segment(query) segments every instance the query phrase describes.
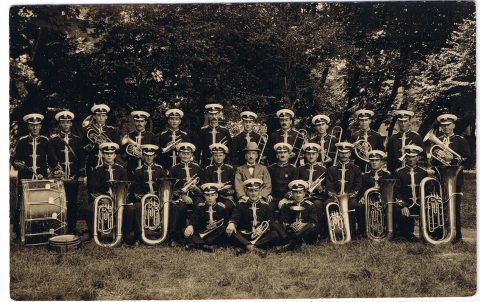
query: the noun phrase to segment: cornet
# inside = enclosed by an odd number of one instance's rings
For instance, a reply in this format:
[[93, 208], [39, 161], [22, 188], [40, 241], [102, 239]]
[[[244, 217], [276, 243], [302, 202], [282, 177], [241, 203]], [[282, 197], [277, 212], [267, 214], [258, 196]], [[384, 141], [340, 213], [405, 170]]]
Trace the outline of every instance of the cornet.
[[262, 221], [257, 227], [253, 227], [251, 235], [252, 240], [250, 243], [253, 245], [255, 245], [258, 240], [264, 235], [269, 228], [269, 221]]
[[122, 138], [121, 143], [121, 145], [127, 145], [125, 150], [128, 155], [141, 159], [142, 157], [142, 150], [141, 145], [132, 140], [128, 135], [126, 135]]
[[[432, 128], [425, 136], [423, 140], [424, 142], [429, 141], [434, 143], [429, 152], [427, 156], [435, 159], [443, 165], [447, 166], [452, 165], [460, 165], [464, 160], [461, 155], [456, 152], [447, 145], [444, 144], [434, 133]], [[454, 158], [450, 161], [444, 160], [444, 155], [450, 153]]]
[[190, 191], [192, 188], [198, 184], [200, 180], [198, 176], [194, 177], [190, 180], [191, 181], [186, 182], [182, 189], [181, 190], [182, 193], [186, 193]]
[[[141, 237], [143, 242], [148, 245], [155, 245], [163, 242], [167, 238], [169, 219], [169, 204], [171, 197], [171, 184], [169, 180], [163, 180], [160, 189], [160, 198], [156, 195], [151, 193], [144, 195], [141, 200], [141, 207], [142, 211], [141, 218]], [[157, 238], [150, 238], [146, 231], [153, 232], [160, 232], [160, 236]]]
[[215, 221], [211, 224], [208, 224], [205, 231], [200, 233], [199, 232], [199, 237], [202, 239], [209, 234], [218, 229], [222, 226], [223, 226], [224, 220], [223, 218], [217, 221]]
[[169, 142], [166, 147], [161, 149], [162, 154], [163, 153], [167, 153], [171, 151], [175, 148], [178, 143], [182, 142], [182, 139], [180, 138], [177, 139]]

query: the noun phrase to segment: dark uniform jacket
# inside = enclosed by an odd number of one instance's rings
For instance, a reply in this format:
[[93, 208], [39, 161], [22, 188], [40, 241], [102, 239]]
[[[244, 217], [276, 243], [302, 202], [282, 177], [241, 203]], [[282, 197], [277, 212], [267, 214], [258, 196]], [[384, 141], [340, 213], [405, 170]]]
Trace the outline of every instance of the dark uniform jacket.
[[[400, 207], [406, 206], [410, 207], [414, 204], [420, 205], [420, 188], [419, 186], [422, 179], [428, 176], [427, 170], [417, 166], [413, 168], [407, 166], [399, 169], [395, 172], [394, 177], [397, 181], [394, 188], [394, 196], [396, 200], [401, 201]], [[415, 188], [416, 197], [413, 201], [413, 187]], [[414, 176], [414, 180], [412, 184], [412, 177], [411, 175], [412, 171]]]
[[276, 156], [276, 152], [274, 149], [275, 144], [282, 142], [290, 144], [294, 149], [291, 154], [295, 153], [289, 160], [290, 163], [294, 163], [299, 151], [303, 145], [304, 139], [302, 135], [295, 129], [290, 129], [286, 132], [281, 129], [277, 129], [277, 130], [273, 132], [269, 138], [268, 143], [268, 157], [269, 163], [274, 163], [277, 161]]
[[108, 165], [104, 163], [104, 164], [93, 169], [92, 174], [92, 178], [88, 184], [88, 190], [90, 194], [109, 194], [110, 188], [109, 181], [127, 181], [127, 174], [126, 170], [123, 166], [116, 163], [112, 165]]
[[161, 180], [167, 176], [165, 169], [161, 165], [154, 163], [151, 165], [144, 164], [135, 170], [133, 178], [134, 182], [132, 186], [132, 191], [135, 195], [135, 199], [139, 200], [144, 195], [148, 193], [159, 195], [159, 191], [161, 184]]
[[[226, 127], [222, 126], [218, 126], [214, 128], [208, 125], [201, 128], [196, 141], [196, 157], [201, 159], [201, 166], [204, 167], [209, 165], [211, 156], [209, 148], [210, 145], [216, 143], [222, 143], [230, 149], [232, 140], [229, 131]], [[202, 154], [200, 158], [200, 153]]]
[[234, 186], [235, 176], [235, 169], [231, 165], [225, 164], [218, 166], [216, 164], [212, 164], [203, 169], [200, 174], [200, 184], [209, 183], [219, 183], [228, 184]]
[[327, 169], [318, 163], [312, 163], [314, 164], [306, 163], [305, 165], [298, 167], [298, 179], [306, 180], [309, 184], [315, 182], [319, 177], [324, 179], [321, 183], [313, 192], [314, 193], [320, 193], [324, 191], [327, 175], [326, 176]]
[[[270, 224], [273, 220], [273, 215], [271, 206], [263, 199], [260, 199], [255, 202], [242, 200], [240, 200], [238, 204], [235, 208], [231, 217], [230, 222], [234, 223], [237, 229], [237, 231], [244, 230], [248, 232], [252, 232], [252, 226], [257, 226], [264, 221], [270, 220]], [[254, 211], [256, 215], [256, 225], [253, 225], [254, 219]]]
[[[337, 137], [333, 137], [329, 134], [327, 134], [322, 137], [318, 135], [316, 135], [312, 136], [309, 140], [310, 143], [316, 143], [320, 145], [323, 149], [324, 150], [325, 159], [322, 159], [322, 153], [321, 151], [318, 160], [319, 162], [323, 162], [323, 160], [327, 160], [327, 154], [330, 159], [329, 161], [324, 164], [326, 168], [327, 168], [333, 165], [333, 163], [336, 153], [336, 149], [335, 144], [339, 141]], [[330, 148], [328, 148], [329, 146], [329, 142], [330, 144]]]
[[84, 130], [84, 135], [82, 141], [83, 147], [86, 153], [86, 163], [87, 173], [94, 168], [99, 165], [103, 164], [103, 160], [101, 155], [99, 151], [99, 145], [91, 142], [87, 136], [89, 129], [95, 129], [97, 133], [101, 132], [109, 138], [113, 142], [120, 144], [120, 138], [117, 129], [111, 126], [106, 125], [100, 128], [93, 122]]
[[[128, 137], [135, 142], [140, 145], [147, 144], [157, 144], [157, 140], [155, 136], [152, 132], [148, 131], [144, 131], [140, 132], [136, 131], [132, 131], [128, 133]], [[132, 177], [134, 172], [136, 168], [141, 167], [142, 163], [142, 160], [134, 156], [131, 156], [127, 154], [127, 171], [129, 172], [129, 176]], [[124, 151], [128, 145], [127, 144], [123, 146]]]
[[222, 202], [216, 202], [214, 205], [210, 206], [205, 203], [200, 203], [195, 207], [193, 215], [189, 223], [194, 227], [194, 231], [197, 233], [205, 231], [211, 217], [215, 222], [222, 219], [224, 220], [223, 224], [225, 227], [228, 223], [227, 218], [228, 220], [228, 211], [225, 206]]
[[[384, 138], [377, 132], [372, 130], [368, 130], [367, 133], [367, 140], [369, 144], [370, 144], [372, 149], [370, 150], [380, 150], [385, 151], [384, 142]], [[364, 131], [360, 130], [357, 130], [351, 134], [348, 141], [354, 144], [356, 142], [363, 139], [364, 137]], [[367, 162], [364, 161], [358, 158], [355, 153], [355, 149], [351, 152], [354, 153], [355, 159], [355, 164], [360, 167], [361, 171], [365, 171], [368, 165]]]
[[53, 135], [52, 136], [48, 144], [48, 158], [51, 169], [55, 170], [59, 166], [64, 173], [65, 171], [65, 177], [68, 178], [76, 179], [80, 176], [85, 176], [85, 160], [84, 151], [82, 147], [82, 141], [80, 137], [72, 133], [59, 132], [61, 133]]
[[181, 190], [188, 181], [196, 177], [200, 177], [199, 172], [200, 174], [200, 166], [196, 163], [192, 161], [186, 163], [180, 162], [176, 165], [171, 168], [169, 173], [169, 177], [174, 179], [174, 190]]
[[[422, 137], [416, 132], [412, 131], [408, 131], [404, 132], [399, 132], [392, 135], [388, 141], [386, 150], [388, 156], [387, 161], [388, 171], [395, 171], [403, 165], [399, 159], [403, 156], [402, 148], [402, 138], [405, 134], [405, 141], [404, 145], [414, 144], [420, 147], [425, 150], [425, 149]], [[425, 158], [425, 152], [423, 152], [419, 155], [423, 158]]]
[[361, 198], [365, 192], [367, 190], [373, 187], [377, 184], [379, 187], [381, 183], [380, 181], [384, 179], [388, 179], [392, 178], [392, 177], [389, 171], [383, 169], [379, 169], [381, 170], [373, 171], [373, 170], [363, 174], [362, 187], [361, 193], [360, 191], [359, 193], [359, 197]]
[[17, 143], [13, 157], [12, 156], [13, 161], [23, 161], [28, 168], [26, 169], [20, 169], [18, 173], [18, 179], [35, 179], [33, 173], [28, 169], [31, 169], [38, 174], [42, 175], [44, 178], [48, 178], [47, 167], [48, 142], [48, 138], [42, 135], [35, 138], [34, 139], [31, 135], [27, 135], [20, 138]]
[[297, 168], [292, 164], [288, 163], [284, 164], [274, 163], [268, 167], [272, 183], [272, 196], [276, 199], [280, 199], [284, 198], [289, 191], [288, 184], [293, 180], [297, 179]]
[[232, 164], [236, 166], [242, 165], [246, 162], [243, 150], [246, 146], [247, 142], [255, 142], [258, 146], [260, 139], [260, 135], [253, 131], [248, 134], [248, 141], [247, 138], [247, 133], [244, 131], [232, 138], [232, 148], [230, 151]]
[[175, 165], [180, 162], [180, 160], [176, 152], [175, 148], [173, 148], [169, 151], [165, 153], [162, 153], [162, 149], [166, 148], [172, 141], [182, 140], [178, 142], [191, 142], [189, 135], [185, 131], [179, 130], [173, 131], [169, 129], [160, 133], [158, 140], [158, 144], [160, 149], [158, 159], [159, 163], [168, 170]]
[[356, 197], [358, 193], [362, 187], [362, 174], [358, 166], [350, 162], [346, 164], [339, 163], [335, 166], [333, 166], [327, 169], [326, 188], [330, 195], [340, 194], [341, 186], [340, 182], [342, 174], [341, 169], [345, 169], [345, 188], [344, 186], [345, 193], [349, 193], [351, 197]]
[[[318, 224], [318, 215], [315, 207], [313, 203], [305, 199], [299, 203], [292, 200], [288, 200], [290, 201], [281, 207], [280, 212], [280, 219], [283, 224], [289, 225], [293, 223], [297, 220], [297, 216], [303, 223], [310, 223], [316, 225]], [[294, 211], [289, 207], [297, 205], [302, 206], [304, 209], [301, 211]]]

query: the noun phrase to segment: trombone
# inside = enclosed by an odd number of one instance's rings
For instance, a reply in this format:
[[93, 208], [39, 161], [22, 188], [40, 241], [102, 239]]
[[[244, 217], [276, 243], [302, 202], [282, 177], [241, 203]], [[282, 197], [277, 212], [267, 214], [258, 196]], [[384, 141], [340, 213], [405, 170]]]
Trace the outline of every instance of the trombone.
[[262, 163], [263, 159], [263, 155], [266, 148], [267, 142], [269, 137], [268, 134], [264, 133], [266, 134], [261, 134], [257, 145], [258, 147], [261, 151], [258, 157], [257, 162], [258, 164]]
[[[329, 155], [330, 150], [333, 139], [333, 138], [337, 139], [338, 137], [338, 142], [340, 142], [342, 137], [343, 131], [343, 129], [339, 126], [335, 126], [331, 129], [330, 138], [326, 149], [321, 150], [321, 161], [323, 166], [324, 164], [329, 162], [333, 160], [332, 159]], [[334, 162], [336, 163], [337, 156], [337, 152], [335, 155], [335, 160]]]
[[[306, 142], [308, 133], [307, 134], [307, 130], [303, 129], [300, 129], [296, 130], [296, 135], [292, 145], [292, 148], [296, 156], [294, 163], [295, 167], [297, 165], [303, 156], [302, 148], [303, 146]], [[300, 138], [301, 142], [301, 144], [299, 148], [297, 142]]]

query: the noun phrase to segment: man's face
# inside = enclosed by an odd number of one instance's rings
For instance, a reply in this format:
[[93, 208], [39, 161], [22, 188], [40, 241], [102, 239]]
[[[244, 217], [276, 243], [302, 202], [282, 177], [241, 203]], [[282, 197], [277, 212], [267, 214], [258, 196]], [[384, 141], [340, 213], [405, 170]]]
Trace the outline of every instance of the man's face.
[[351, 151], [347, 151], [349, 152], [338, 152], [338, 157], [341, 162], [345, 163], [349, 161], [351, 155]]
[[399, 120], [398, 123], [400, 130], [400, 131], [405, 132], [409, 130], [410, 128], [410, 119], [406, 119], [408, 120]]
[[258, 157], [258, 152], [256, 151], [247, 151], [245, 154], [245, 158], [248, 164], [254, 164], [256, 161]]
[[146, 120], [142, 120], [144, 119], [140, 120], [134, 120], [136, 130], [140, 132], [140, 131], [144, 131], [145, 129], [146, 124]]
[[441, 129], [442, 131], [445, 135], [449, 135], [453, 134], [453, 131], [455, 127], [455, 124], [453, 123], [449, 123], [451, 124], [447, 124], [441, 125]]
[[322, 135], [326, 134], [329, 127], [327, 123], [320, 123], [315, 126], [315, 128], [317, 132], [317, 133]]
[[371, 121], [370, 117], [365, 119], [359, 119], [359, 125], [361, 130], [369, 130], [370, 125]]
[[180, 151], [179, 154], [179, 156], [182, 162], [188, 162], [190, 161], [192, 156], [192, 152], [188, 151]]
[[171, 129], [176, 130], [178, 129], [181, 123], [181, 118], [177, 116], [173, 116], [168, 118], [168, 124]]
[[414, 155], [416, 156], [407, 156], [409, 155], [405, 156], [406, 162], [407, 165], [412, 167], [416, 166], [419, 159], [418, 156]]
[[35, 137], [40, 135], [40, 131], [42, 127], [42, 124], [28, 124], [27, 128], [28, 128], [30, 134]]
[[249, 188], [245, 190], [248, 197], [252, 200], [257, 200], [259, 197], [260, 189], [258, 188]]
[[291, 128], [292, 123], [292, 119], [287, 117], [288, 118], [280, 118], [280, 123], [281, 127], [283, 130], [287, 130]]
[[212, 205], [216, 202], [218, 195], [219, 194], [215, 192], [213, 193], [205, 193], [203, 194], [207, 205]]
[[243, 124], [244, 130], [248, 132], [252, 131], [254, 125], [254, 121], [252, 120], [243, 120]]
[[306, 158], [308, 163], [313, 163], [317, 162], [319, 155], [319, 153], [317, 152], [306, 152], [305, 155]]
[[383, 161], [379, 159], [370, 159], [369, 162], [372, 169], [376, 171], [377, 170], [378, 170], [382, 167], [383, 163]]
[[222, 152], [218, 152], [213, 154], [213, 159], [214, 163], [219, 164], [219, 165], [223, 163], [225, 159], [225, 153]]
[[104, 161], [108, 164], [113, 164], [114, 161], [116, 157], [116, 153], [114, 152], [104, 152], [103, 155]]
[[305, 195], [305, 190], [295, 190], [297, 191], [292, 191], [292, 194], [296, 202], [300, 202], [304, 199]]
[[93, 117], [96, 123], [100, 125], [105, 125], [107, 118], [107, 114], [105, 113], [97, 113], [93, 115]]
[[280, 163], [284, 163], [288, 162], [289, 158], [290, 152], [286, 151], [277, 151], [276, 154], [276, 156], [278, 160]]
[[59, 123], [60, 127], [62, 132], [69, 133], [71, 129], [72, 125], [72, 121], [68, 120], [61, 120]]
[[153, 163], [156, 156], [155, 154], [153, 155], [148, 155], [144, 154], [143, 157], [144, 161], [147, 165], [151, 165]]
[[211, 125], [215, 125], [218, 124], [220, 116], [220, 112], [216, 112], [212, 113], [208, 113], [207, 115], [209, 119], [209, 121]]

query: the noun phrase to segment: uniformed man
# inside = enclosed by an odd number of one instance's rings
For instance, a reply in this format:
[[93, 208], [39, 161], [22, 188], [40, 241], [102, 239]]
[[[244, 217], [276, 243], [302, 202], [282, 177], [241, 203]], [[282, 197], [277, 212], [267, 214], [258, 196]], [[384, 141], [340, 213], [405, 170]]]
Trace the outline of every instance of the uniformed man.
[[[243, 131], [236, 135], [232, 140], [232, 150], [231, 154], [232, 164], [235, 166], [239, 166], [244, 164], [245, 162], [243, 151], [247, 144], [251, 142], [256, 142], [258, 145], [260, 142], [260, 135], [252, 130], [254, 126], [257, 118], [258, 117], [256, 113], [249, 111], [244, 111], [240, 113], [242, 121], [243, 127]], [[264, 143], [264, 141], [261, 142]]]
[[394, 208], [394, 219], [396, 222], [396, 237], [402, 236], [408, 241], [414, 242], [419, 240], [413, 235], [414, 227], [414, 220], [413, 216], [418, 216], [420, 209], [420, 190], [419, 186], [422, 179], [428, 176], [427, 171], [417, 165], [419, 159], [419, 155], [424, 151], [421, 147], [414, 145], [405, 145], [405, 167], [399, 169], [394, 173], [394, 177], [397, 181], [394, 188], [394, 194], [396, 201]]
[[202, 202], [201, 191], [198, 186], [200, 179], [200, 167], [197, 163], [193, 161], [193, 152], [195, 152], [196, 148], [194, 144], [187, 142], [181, 142], [176, 145], [176, 149], [179, 156], [179, 163], [171, 168], [169, 173], [169, 177], [175, 179], [173, 188], [174, 199], [178, 201], [171, 204], [170, 221], [171, 237], [174, 239], [178, 239], [182, 240], [183, 236], [183, 231], [187, 219], [190, 218], [193, 212], [194, 205]]
[[269, 152], [268, 159], [270, 164], [276, 162], [276, 152], [274, 148], [276, 144], [281, 142], [290, 144], [293, 148], [293, 152], [290, 153], [290, 157], [289, 162], [294, 164], [303, 144], [306, 142], [307, 138], [301, 133], [297, 130], [293, 128], [293, 123], [295, 115], [293, 111], [289, 109], [282, 109], [277, 111], [276, 116], [280, 120], [280, 124], [281, 128], [273, 132], [268, 142], [270, 147]]
[[[125, 228], [126, 240], [131, 244], [137, 244], [140, 240], [142, 223], [141, 219], [142, 215], [142, 209], [141, 200], [145, 194], [153, 194], [160, 197], [160, 190], [161, 182], [167, 175], [166, 170], [159, 164], [155, 163], [155, 159], [159, 148], [157, 145], [149, 144], [144, 144], [142, 147], [142, 166], [136, 168], [134, 174], [133, 180], [134, 182], [131, 189], [133, 196], [133, 204], [126, 206], [125, 213], [126, 217], [125, 222]], [[133, 231], [134, 235], [135, 236], [131, 237], [130, 236]]]
[[[314, 135], [309, 139], [309, 142], [316, 143], [320, 146], [320, 155], [319, 160], [320, 164], [327, 168], [331, 166], [334, 160], [336, 151], [335, 144], [340, 141], [338, 137], [332, 137], [328, 132], [329, 127], [330, 123], [330, 119], [327, 115], [320, 114], [316, 115], [312, 118], [312, 123], [314, 126], [316, 131]], [[339, 133], [336, 134], [339, 135]]]
[[135, 130], [130, 132], [122, 139], [122, 143], [124, 146], [127, 158], [127, 164], [126, 166], [129, 173], [129, 178], [133, 179], [133, 176], [135, 169], [142, 166], [142, 150], [141, 145], [148, 144], [157, 144], [155, 135], [151, 132], [146, 130], [147, 119], [151, 116], [148, 112], [137, 110], [131, 112], [131, 116], [133, 117], [135, 126]]
[[[388, 141], [386, 150], [388, 157], [387, 163], [388, 167], [388, 170], [393, 172], [404, 165], [403, 161], [405, 152], [404, 153], [404, 148], [406, 145], [413, 144], [424, 148], [423, 138], [416, 132], [415, 132], [410, 129], [411, 125], [411, 120], [414, 115], [414, 112], [409, 110], [397, 110], [393, 112], [397, 118], [397, 123], [399, 127], [399, 132], [392, 135]], [[422, 155], [424, 158], [425, 154]]]
[[235, 178], [235, 191], [238, 199], [248, 199], [245, 189], [243, 184], [245, 180], [252, 178], [258, 178], [262, 180], [262, 186], [260, 190], [260, 194], [263, 198], [269, 202], [271, 201], [272, 186], [271, 179], [268, 169], [263, 165], [257, 163], [258, 156], [260, 151], [256, 142], [251, 142], [246, 145], [244, 152], [245, 158], [247, 163], [241, 166], [236, 169]]
[[[12, 157], [12, 163], [18, 171], [18, 185], [17, 192], [22, 192], [21, 185], [21, 180], [25, 179], [36, 180], [40, 180], [48, 177], [47, 152], [48, 138], [40, 134], [44, 117], [43, 115], [36, 113], [32, 113], [24, 116], [23, 119], [27, 124], [29, 134], [20, 138], [17, 143], [14, 154]], [[20, 200], [17, 201], [13, 224], [14, 231], [19, 239], [20, 236], [20, 231], [19, 227], [20, 219]]]
[[107, 114], [110, 110], [110, 107], [104, 104], [96, 104], [91, 107], [92, 117], [92, 122], [86, 127], [82, 141], [83, 147], [86, 153], [86, 168], [87, 182], [91, 181], [91, 174], [95, 168], [95, 167], [103, 165], [103, 158], [98, 146], [104, 142], [113, 142], [119, 144], [120, 140], [119, 134], [116, 128], [105, 124], [108, 118]]
[[[469, 144], [467, 140], [461, 136], [454, 134], [455, 124], [457, 120], [457, 116], [450, 114], [442, 114], [436, 119], [440, 123], [440, 127], [443, 134], [438, 137], [443, 143], [459, 155], [460, 157], [456, 156], [449, 152], [438, 152], [437, 155], [446, 163], [453, 165], [470, 165], [471, 157], [471, 152]], [[462, 198], [462, 194], [456, 194], [456, 231], [455, 242], [462, 240], [461, 225], [461, 215], [460, 211]], [[463, 192], [464, 174], [462, 170], [457, 177], [456, 192]], [[435, 159], [431, 159], [434, 166], [438, 166], [443, 165]]]
[[162, 165], [164, 167], [168, 170], [172, 167], [178, 163], [178, 156], [176, 152], [176, 145], [181, 142], [191, 142], [190, 138], [187, 132], [181, 130], [180, 127], [184, 113], [181, 109], [168, 109], [165, 114], [167, 119], [168, 126], [166, 130], [160, 133], [159, 138], [159, 146], [161, 151], [161, 155], [158, 160]]
[[[350, 134], [349, 142], [353, 144], [356, 151], [355, 154], [355, 164], [360, 167], [362, 172], [366, 172], [368, 164], [366, 155], [368, 151], [373, 150], [385, 150], [384, 143], [384, 138], [377, 132], [370, 129], [370, 126], [374, 112], [370, 110], [364, 109], [360, 109], [355, 112], [355, 116], [359, 124], [360, 129]], [[359, 153], [360, 157], [356, 155]]]
[[227, 213], [231, 214], [231, 212], [235, 206], [234, 199], [235, 189], [234, 191], [235, 172], [234, 168], [230, 165], [224, 163], [226, 155], [229, 153], [228, 147], [219, 143], [210, 145], [210, 149], [213, 159], [213, 163], [200, 172], [200, 184], [211, 183], [218, 183], [219, 187], [217, 191], [218, 197], [218, 201], [225, 205]]
[[81, 138], [71, 132], [72, 122], [74, 115], [71, 111], [66, 110], [57, 113], [54, 118], [59, 122], [60, 133], [51, 136], [48, 146], [48, 158], [50, 166], [56, 175], [61, 177], [64, 181], [64, 185], [67, 201], [67, 210], [68, 232], [72, 234], [76, 232], [77, 212], [78, 207], [77, 203], [78, 187], [77, 179], [85, 176], [85, 171], [84, 152]]
[[127, 181], [127, 174], [126, 170], [122, 165], [115, 163], [116, 153], [120, 146], [116, 143], [110, 142], [100, 143], [99, 149], [102, 155], [102, 164], [93, 169], [89, 183], [88, 181], [89, 203], [89, 207], [86, 214], [86, 220], [90, 239], [93, 238], [93, 207], [95, 198], [103, 194], [107, 194], [114, 198], [114, 185], [115, 181]]
[[263, 185], [263, 181], [258, 178], [250, 178], [242, 182], [248, 198], [239, 200], [239, 203], [234, 210], [226, 230], [227, 236], [233, 236], [236, 242], [240, 244], [247, 252], [256, 252], [265, 257], [265, 253], [258, 248], [263, 249], [274, 245], [279, 237], [278, 231], [272, 230], [273, 216], [272, 208], [266, 200], [260, 195], [260, 191]]
[[192, 218], [184, 231], [184, 235], [187, 241], [186, 248], [200, 248], [208, 252], [214, 252], [219, 245], [225, 243], [225, 231], [230, 215], [224, 204], [218, 200], [218, 191], [222, 187], [217, 183], [204, 183], [201, 186], [205, 202], [199, 203], [195, 208]]
[[[351, 152], [354, 147], [353, 144], [346, 142], [341, 142], [336, 144], [338, 155], [338, 162], [336, 166], [332, 166], [327, 169], [326, 188], [330, 198], [327, 203], [334, 199], [339, 195], [348, 194], [349, 198], [348, 205], [349, 209], [358, 209], [358, 193], [362, 187], [362, 174], [359, 167], [350, 161]], [[355, 213], [349, 212], [350, 218], [350, 229], [353, 237], [357, 235], [356, 226], [357, 219], [361, 214], [356, 210]]]
[[316, 242], [317, 236], [318, 215], [315, 206], [312, 202], [305, 198], [309, 185], [306, 181], [297, 179], [292, 181], [287, 185], [292, 192], [292, 198], [287, 203], [283, 205], [280, 211], [281, 216], [280, 220], [287, 231], [289, 238], [287, 245], [282, 248], [287, 250], [293, 250], [301, 246], [304, 241], [311, 244]]
[[278, 205], [280, 200], [285, 199], [290, 199], [291, 197], [290, 191], [288, 185], [291, 181], [297, 179], [297, 168], [293, 164], [289, 163], [290, 154], [292, 151], [292, 147], [289, 143], [276, 143], [274, 147], [277, 157], [277, 162], [269, 166], [268, 169], [271, 178], [272, 184], [272, 206], [275, 212], [278, 211]]
[[216, 143], [221, 143], [225, 145], [230, 149], [231, 145], [231, 137], [229, 131], [226, 127], [219, 125], [219, 121], [222, 114], [223, 106], [219, 104], [205, 104], [205, 109], [209, 123], [209, 124], [201, 128], [198, 136], [198, 140], [196, 145], [198, 146], [196, 157], [200, 159], [201, 163], [201, 167], [207, 167], [212, 162], [209, 146]]
[[325, 190], [326, 168], [319, 163], [318, 160], [321, 150], [322, 150], [320, 144], [310, 142], [305, 144], [302, 149], [305, 155], [306, 163], [298, 168], [298, 179], [302, 179], [308, 183], [307, 193], [310, 201], [315, 205], [318, 216], [317, 232], [323, 239], [328, 237], [327, 221], [324, 213], [328, 195]]

